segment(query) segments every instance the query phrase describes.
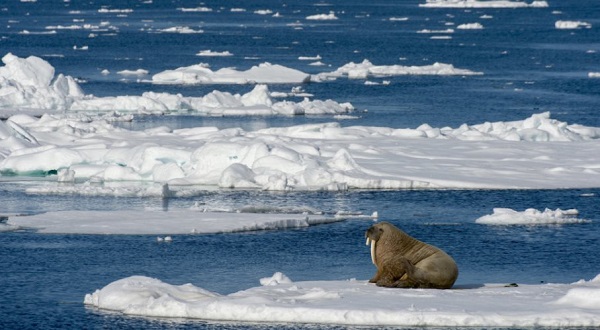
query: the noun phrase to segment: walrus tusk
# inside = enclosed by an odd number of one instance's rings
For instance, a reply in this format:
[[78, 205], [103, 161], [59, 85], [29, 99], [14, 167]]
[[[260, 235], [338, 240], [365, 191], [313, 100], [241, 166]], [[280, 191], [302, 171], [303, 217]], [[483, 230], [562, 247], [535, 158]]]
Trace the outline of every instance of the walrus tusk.
[[371, 242], [370, 238], [368, 236], [366, 239], [366, 245], [369, 246]]
[[376, 257], [375, 253], [376, 245], [377, 241], [373, 240], [371, 242], [371, 250], [370, 248], [372, 262], [375, 266], [376, 264]]

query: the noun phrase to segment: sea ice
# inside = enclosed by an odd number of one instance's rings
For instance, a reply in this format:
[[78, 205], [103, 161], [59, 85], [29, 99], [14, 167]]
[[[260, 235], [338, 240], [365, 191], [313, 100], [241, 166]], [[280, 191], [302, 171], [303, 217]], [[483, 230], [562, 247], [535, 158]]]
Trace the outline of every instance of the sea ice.
[[[597, 151], [600, 147], [600, 128], [569, 124], [550, 118], [550, 113], [540, 113], [521, 121], [462, 125], [457, 128], [435, 128], [425, 124], [413, 129], [360, 126], [343, 127], [335, 122], [271, 128], [248, 132], [239, 128], [219, 129], [212, 127], [202, 127], [172, 130], [164, 126], [143, 131], [131, 131], [113, 126], [106, 120], [95, 120], [87, 116], [57, 116], [47, 115], [37, 118], [26, 115], [15, 115], [0, 124], [0, 175], [46, 175], [51, 179], [63, 170], [73, 171], [74, 185], [30, 187], [32, 193], [53, 193], [120, 194], [120, 190], [111, 191], [108, 184], [114, 182], [138, 186], [142, 182], [168, 185], [173, 194], [190, 185], [245, 189], [286, 190], [311, 190], [451, 188], [524, 189], [583, 188], [600, 187]], [[321, 109], [338, 105], [306, 100], [297, 104], [308, 113], [313, 106]], [[259, 93], [241, 100], [249, 106], [264, 104], [258, 97], [267, 95]], [[271, 107], [289, 106], [285, 101]]]
[[217, 57], [226, 56], [233, 56], [233, 54], [231, 52], [227, 51], [219, 52], [208, 50], [202, 50], [196, 54], [197, 56], [212, 57], [219, 56]]
[[566, 21], [560, 20], [555, 22], [555, 25], [556, 29], [570, 29], [587, 28], [591, 28], [592, 26], [590, 23], [581, 21]]
[[521, 1], [503, 0], [430, 0], [426, 0], [426, 4], [419, 4], [420, 7], [435, 8], [544, 8], [548, 7], [547, 1], [533, 1], [529, 4]]
[[300, 214], [284, 214], [221, 212], [205, 212], [193, 209], [187, 210], [182, 209], [170, 211], [137, 211], [133, 210], [121, 211], [60, 211], [31, 215], [21, 215], [9, 216], [5, 224], [0, 224], [0, 231], [16, 230], [25, 228], [34, 229], [39, 233], [52, 234], [79, 234], [144, 235], [206, 234], [211, 233], [226, 233], [265, 230], [276, 230], [305, 227], [342, 221], [348, 218], [343, 216], [331, 216]]
[[84, 295], [84, 304], [103, 309], [139, 316], [189, 318], [227, 322], [303, 323], [372, 326], [424, 327], [428, 326], [451, 327], [600, 327], [600, 275], [589, 281], [581, 281], [571, 284], [550, 284], [507, 286], [500, 284], [471, 285], [447, 290], [423, 289], [397, 289], [381, 288], [362, 280], [293, 282], [282, 273], [276, 273], [270, 278], [262, 278], [260, 286], [227, 295], [221, 295], [191, 284], [171, 285], [157, 279], [141, 276], [132, 276], [115, 281], [92, 293]]
[[297, 70], [278, 65], [265, 62], [257, 66], [255, 66], [245, 71], [239, 71], [232, 68], [223, 68], [216, 71], [211, 70], [208, 65], [203, 63], [161, 72], [152, 76], [152, 82], [158, 84], [253, 84], [257, 83], [262, 84], [303, 83], [310, 81], [310, 75]]
[[321, 14], [311, 15], [306, 17], [306, 20], [337, 20], [338, 18], [333, 11], [328, 14]]
[[590, 222], [586, 220], [578, 218], [579, 212], [575, 209], [564, 210], [558, 209], [554, 210], [546, 209], [543, 211], [536, 210], [531, 208], [521, 212], [505, 208], [493, 208], [493, 214], [480, 217], [475, 221], [476, 223], [494, 225], [536, 225], [559, 224], [569, 224]]
[[384, 65], [375, 65], [366, 59], [359, 63], [352, 62], [348, 63], [334, 71], [321, 73], [312, 76], [310, 81], [324, 81], [331, 80], [342, 77], [346, 77], [352, 79], [365, 79], [371, 76], [379, 77], [383, 77], [403, 75], [481, 75], [481, 72], [476, 72], [465, 69], [459, 69], [450, 64], [438, 63], [437, 62], [431, 65], [421, 66]]
[[[268, 87], [258, 83], [253, 90], [243, 95], [234, 95], [216, 90], [202, 97], [187, 97], [177, 94], [147, 92], [139, 96], [96, 97], [85, 94], [73, 77], [60, 74], [56, 76], [54, 68], [43, 59], [33, 56], [23, 59], [9, 53], [2, 58], [5, 66], [0, 67], [0, 116], [5, 118], [14, 113], [42, 114], [48, 112], [79, 111], [113, 111], [160, 114], [182, 111], [214, 116], [241, 115], [269, 115], [344, 114], [354, 110], [350, 103], [340, 103], [330, 100], [323, 101], [306, 99], [301, 102], [293, 102], [289, 101], [275, 102], [271, 100]], [[234, 80], [241, 81], [295, 82], [301, 83], [309, 79], [308, 75], [295, 70], [275, 65], [265, 64], [242, 73], [236, 74], [231, 69], [220, 69], [211, 77], [222, 82]], [[189, 67], [167, 73], [162, 73], [162, 77], [172, 83], [197, 82], [201, 78], [189, 71]], [[141, 69], [134, 71], [121, 70], [118, 74], [133, 75], [146, 75], [148, 71]], [[211, 70], [200, 64], [193, 67], [195, 71]]]
[[482, 24], [478, 23], [467, 23], [465, 24], [461, 24], [456, 27], [457, 29], [461, 29], [465, 30], [466, 29], [482, 29], [484, 28]]

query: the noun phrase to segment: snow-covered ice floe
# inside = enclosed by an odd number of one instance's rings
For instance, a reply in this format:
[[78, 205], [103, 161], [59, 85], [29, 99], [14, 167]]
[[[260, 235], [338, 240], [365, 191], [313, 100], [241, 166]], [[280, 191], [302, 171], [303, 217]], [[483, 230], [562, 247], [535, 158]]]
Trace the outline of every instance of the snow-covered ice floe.
[[420, 7], [435, 8], [547, 8], [548, 5], [547, 1], [532, 1], [530, 4], [523, 1], [501, 0], [426, 0], [426, 4], [419, 4]]
[[455, 68], [452, 64], [438, 63], [437, 62], [431, 65], [419, 66], [385, 65], [375, 65], [366, 59], [359, 63], [352, 62], [348, 63], [334, 71], [321, 73], [312, 76], [310, 81], [325, 81], [343, 77], [354, 79], [365, 79], [370, 76], [381, 77], [408, 75], [471, 75], [482, 75], [482, 72], [476, 72], [466, 69]]
[[558, 29], [572, 29], [587, 28], [591, 28], [592, 26], [590, 23], [581, 21], [566, 21], [560, 20], [555, 22], [555, 28]]
[[60, 211], [31, 215], [9, 216], [5, 224], [0, 224], [0, 231], [27, 229], [33, 229], [40, 233], [63, 234], [158, 235], [193, 234], [226, 233], [267, 230], [276, 230], [306, 227], [342, 221], [348, 218], [343, 216], [331, 216], [300, 214], [282, 214], [223, 212], [204, 212], [192, 209], [188, 210], [183, 209], [172, 211], [136, 211], [132, 210], [110, 211]]
[[468, 30], [473, 30], [482, 29], [484, 28], [482, 24], [478, 23], [464, 23], [466, 24], [461, 24], [456, 27], [457, 29]]
[[337, 20], [338, 18], [332, 10], [329, 14], [319, 14], [307, 16], [305, 19], [308, 20]]
[[[246, 115], [292, 115], [315, 114], [345, 114], [355, 109], [348, 103], [340, 103], [330, 100], [323, 101], [317, 100], [312, 101], [306, 98], [301, 102], [284, 101], [274, 102], [266, 85], [256, 85], [252, 91], [242, 95], [223, 92], [216, 90], [202, 97], [187, 97], [177, 94], [147, 92], [139, 96], [97, 97], [85, 94], [79, 85], [72, 77], [59, 74], [55, 77], [55, 69], [46, 61], [38, 57], [32, 56], [25, 58], [20, 58], [9, 53], [2, 58], [4, 66], [0, 68], [0, 116], [5, 117], [11, 113], [23, 113], [42, 114], [48, 112], [81, 111], [111, 111], [160, 114], [181, 112], [215, 116]], [[246, 82], [250, 80], [270, 82], [302, 82], [310, 77], [298, 71], [278, 66], [265, 65], [251, 70], [252, 75], [235, 77]], [[189, 72], [163, 73], [163, 81], [168, 81], [182, 83], [186, 81], [199, 81], [199, 76]], [[219, 79], [232, 81], [234, 74], [230, 69], [229, 79], [222, 78], [227, 74], [223, 73]], [[133, 74], [146, 74], [149, 72], [137, 70]], [[120, 74], [130, 74], [133, 72], [120, 72]]]
[[233, 68], [223, 68], [216, 71], [211, 70], [208, 64], [203, 63], [161, 72], [152, 76], [152, 83], [159, 84], [253, 84], [257, 83], [264, 84], [298, 84], [310, 81], [310, 75], [300, 71], [276, 64], [266, 62], [244, 71], [240, 71]]
[[172, 285], [153, 278], [141, 276], [132, 276], [118, 280], [84, 297], [84, 304], [106, 310], [116, 311], [130, 315], [176, 318], [191, 318], [224, 322], [312, 323], [319, 324], [422, 327], [427, 326], [528, 327], [548, 326], [553, 327], [586, 326], [595, 327], [600, 326], [600, 275], [589, 281], [581, 281], [570, 284], [550, 284], [507, 286], [499, 284], [472, 285], [445, 290], [425, 289], [397, 289], [381, 288], [361, 280], [294, 282], [281, 273], [276, 273], [271, 277], [260, 279], [262, 285], [227, 295], [221, 295], [190, 284]]
[[72, 193], [80, 189], [91, 194], [98, 188], [101, 194], [110, 182], [166, 184], [173, 191], [190, 185], [245, 189], [282, 190], [410, 189], [442, 188], [474, 189], [543, 189], [600, 187], [600, 172], [598, 151], [600, 147], [600, 128], [569, 124], [550, 118], [550, 113], [540, 113], [521, 121], [463, 125], [457, 128], [434, 128], [426, 124], [414, 129], [362, 126], [342, 127], [338, 122], [267, 128], [249, 132], [240, 128], [220, 129], [213, 127], [199, 127], [173, 130], [167, 127], [158, 127], [140, 131], [132, 131], [116, 127], [105, 120], [95, 120], [86, 116], [57, 116], [47, 115], [37, 118], [26, 115], [15, 115], [0, 124], [0, 175], [48, 176], [59, 181], [59, 185], [38, 187], [34, 193]]
[[541, 211], [531, 208], [521, 212], [506, 208], [494, 208], [492, 215], [486, 215], [476, 219], [475, 223], [494, 225], [550, 225], [565, 224], [586, 223], [590, 220], [581, 219], [577, 217], [579, 214], [578, 210], [574, 209], [563, 210], [559, 209], [554, 210], [548, 209]]
[[231, 52], [227, 51], [220, 52], [216, 51], [206, 50], [202, 50], [195, 55], [199, 56], [214, 57], [233, 56], [233, 55]]

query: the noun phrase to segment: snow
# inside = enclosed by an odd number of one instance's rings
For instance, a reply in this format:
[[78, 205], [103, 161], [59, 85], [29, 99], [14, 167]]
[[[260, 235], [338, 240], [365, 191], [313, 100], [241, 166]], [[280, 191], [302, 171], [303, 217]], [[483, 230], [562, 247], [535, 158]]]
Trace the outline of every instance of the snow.
[[592, 26], [590, 23], [581, 21], [566, 21], [560, 20], [555, 22], [555, 28], [558, 29], [572, 29], [587, 28], [591, 28]]
[[221, 233], [227, 233], [266, 230], [275, 230], [304, 227], [341, 221], [348, 217], [299, 214], [241, 213], [205, 211], [201, 209], [193, 208], [168, 211], [149, 210], [141, 211], [133, 210], [117, 211], [113, 210], [105, 211], [61, 211], [51, 212], [34, 215], [12, 216], [0, 227], [6, 230], [33, 229], [40, 233], [49, 234], [67, 234], [150, 235], [198, 234]]
[[[289, 101], [275, 102], [271, 100], [268, 87], [259, 83], [251, 92], [241, 95], [216, 90], [202, 97], [186, 97], [180, 94], [146, 92], [139, 96], [96, 97], [92, 95], [86, 95], [74, 78], [60, 74], [55, 75], [55, 69], [46, 61], [38, 57], [32, 56], [25, 58], [20, 58], [9, 53], [2, 58], [4, 66], [0, 67], [0, 115], [5, 118], [14, 113], [27, 113], [39, 115], [49, 112], [60, 113], [67, 111], [115, 111], [141, 113], [160, 114], [176, 112], [195, 113], [214, 116], [243, 115], [277, 115], [328, 114], [348, 113], [354, 109], [350, 103], [341, 104], [331, 100], [322, 101], [318, 100], [311, 101], [306, 99], [301, 102], [293, 102]], [[204, 65], [199, 64], [194, 66], [161, 73], [152, 78], [165, 83], [200, 83], [205, 80], [222, 83], [230, 82], [245, 83], [254, 83], [263, 81], [271, 83], [301, 83], [309, 79], [309, 75], [302, 72], [277, 65], [264, 64], [241, 73], [231, 69], [223, 69], [213, 72]], [[148, 75], [147, 70], [139, 69], [135, 71], [128, 70], [118, 71], [122, 75]], [[109, 70], [104, 70], [102, 74], [108, 74]], [[200, 73], [206, 74], [200, 78]]]
[[131, 315], [158, 317], [192, 318], [210, 321], [331, 324], [351, 326], [392, 326], [415, 327], [433, 326], [496, 327], [567, 327], [600, 326], [600, 275], [589, 281], [581, 281], [570, 284], [548, 284], [508, 286], [500, 284], [466, 285], [447, 290], [423, 289], [397, 289], [381, 288], [362, 280], [318, 281], [304, 281], [294, 282], [281, 273], [276, 273], [270, 278], [260, 279], [262, 285], [227, 295], [222, 295], [191, 284], [173, 285], [146, 276], [132, 276], [115, 281], [92, 293], [85, 295], [84, 301], [86, 305]]
[[304, 83], [309, 81], [310, 75], [297, 70], [278, 65], [265, 62], [257, 66], [255, 66], [245, 71], [239, 71], [232, 68], [223, 68], [216, 71], [211, 70], [207, 64], [198, 64], [185, 67], [181, 67], [174, 70], [167, 70], [153, 75], [152, 82], [158, 84], [245, 84], [254, 83], [271, 84], [294, 83]]
[[[108, 120], [81, 115], [45, 115], [40, 118], [16, 114], [0, 124], [0, 175], [47, 176], [49, 180], [59, 180], [54, 174], [68, 169], [76, 182], [72, 185], [46, 185], [30, 188], [32, 193], [52, 193], [102, 195], [163, 195], [163, 185], [168, 183], [168, 194], [184, 194], [188, 186], [205, 186], [241, 189], [286, 190], [410, 189], [543, 189], [600, 187], [600, 173], [597, 150], [600, 146], [600, 128], [570, 124], [553, 119], [545, 112], [520, 121], [486, 123], [475, 125], [464, 124], [457, 128], [435, 128], [425, 124], [414, 129], [362, 126], [343, 127], [337, 122], [266, 128], [255, 131], [246, 131], [240, 128], [220, 129], [213, 127], [201, 127], [172, 130], [164, 126], [142, 131], [131, 131], [113, 126]], [[313, 106], [318, 108], [335, 107], [337, 102], [305, 101], [298, 103], [308, 114]], [[254, 94], [243, 102], [263, 104]], [[287, 106], [287, 102], [279, 102], [272, 107]], [[112, 182], [120, 185], [113, 189]]]
[[475, 221], [476, 223], [492, 225], [547, 225], [583, 223], [590, 222], [586, 220], [577, 218], [579, 214], [578, 210], [574, 209], [564, 210], [558, 209], [554, 210], [546, 209], [543, 211], [536, 210], [531, 208], [521, 212], [505, 208], [493, 208], [493, 214], [484, 216], [479, 218]]
[[520, 1], [502, 0], [430, 0], [426, 0], [426, 4], [419, 4], [420, 7], [435, 8], [544, 8], [548, 7], [548, 3], [545, 1], [533, 1], [530, 3]]

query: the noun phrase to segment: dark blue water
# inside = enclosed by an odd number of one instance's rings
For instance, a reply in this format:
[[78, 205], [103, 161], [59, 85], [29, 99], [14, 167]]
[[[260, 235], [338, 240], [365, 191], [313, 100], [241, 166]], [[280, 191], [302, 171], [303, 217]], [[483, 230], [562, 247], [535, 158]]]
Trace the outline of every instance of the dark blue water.
[[[157, 243], [155, 236], [137, 235], [44, 235], [26, 231], [0, 234], [3, 267], [0, 273], [2, 316], [0, 323], [8, 327], [19, 325], [34, 328], [74, 327], [81, 328], [124, 327], [128, 328], [199, 327], [230, 328], [232, 324], [206, 324], [191, 320], [155, 320], [116, 315], [87, 308], [82, 304], [83, 296], [116, 280], [133, 275], [151, 276], [172, 284], [190, 283], [223, 294], [227, 294], [259, 285], [258, 280], [279, 271], [296, 281], [319, 280], [369, 279], [374, 272], [368, 249], [364, 244], [364, 231], [370, 226], [371, 220], [355, 220], [294, 230], [208, 235], [175, 235], [172, 244]], [[542, 191], [413, 191], [276, 193], [219, 191], [207, 192], [195, 197], [166, 201], [168, 207], [178, 208], [198, 202], [222, 201], [236, 207], [247, 205], [265, 205], [308, 206], [330, 214], [340, 210], [359, 211], [368, 214], [378, 210], [381, 219], [392, 222], [417, 238], [441, 247], [456, 259], [460, 269], [458, 284], [572, 282], [582, 279], [590, 279], [600, 273], [600, 256], [597, 252], [600, 243], [599, 190], [546, 190]], [[165, 206], [165, 201], [157, 199], [121, 198], [80, 198], [26, 195], [5, 182], [0, 187], [10, 212], [73, 209], [136, 209]], [[558, 226], [491, 226], [475, 224], [474, 220], [483, 215], [490, 214], [493, 207], [508, 207], [517, 210], [528, 208], [578, 208], [581, 217], [589, 219], [592, 223]]]
[[[230, 66], [245, 69], [266, 61], [315, 74], [367, 59], [378, 65], [428, 65], [438, 61], [485, 74], [481, 76], [456, 77], [426, 76], [368, 78], [373, 81], [391, 80], [388, 86], [365, 86], [363, 80], [339, 79], [333, 82], [304, 84], [303, 89], [318, 99], [353, 103], [358, 119], [340, 121], [342, 125], [367, 125], [414, 128], [425, 122], [437, 127], [523, 119], [538, 112], [551, 111], [553, 119], [600, 127], [600, 79], [589, 79], [586, 73], [600, 71], [600, 3], [594, 0], [550, 1], [550, 9], [427, 9], [416, 6], [425, 1], [327, 1], [327, 5], [315, 5], [318, 1], [204, 1], [201, 6], [197, 1], [103, 1], [39, 1], [33, 4], [14, 1], [0, 4], [0, 55], [10, 52], [21, 57], [35, 55], [46, 59], [61, 73], [82, 79], [85, 93], [99, 96], [138, 95], [147, 91], [178, 93], [188, 96], [202, 96], [215, 89], [235, 93], [249, 92], [254, 86], [157, 86], [118, 76], [116, 71], [143, 68], [153, 73], [204, 62], [214, 69]], [[163, 320], [131, 317], [84, 308], [84, 295], [126, 276], [147, 275], [172, 284], [189, 283], [224, 294], [259, 285], [258, 280], [280, 270], [295, 281], [314, 280], [369, 279], [374, 271], [362, 236], [370, 220], [351, 220], [340, 223], [295, 230], [213, 235], [177, 235], [172, 244], [158, 244], [153, 236], [43, 235], [26, 231], [0, 234], [0, 327], [4, 329], [99, 328], [322, 328], [318, 326], [207, 323], [193, 320]], [[300, 192], [277, 193], [253, 191], [208, 191], [193, 197], [172, 199], [30, 195], [23, 191], [34, 182], [0, 182], [0, 214], [70, 210], [113, 210], [155, 208], [172, 209], [190, 207], [196, 202], [225, 204], [240, 207], [246, 205], [308, 206], [330, 214], [342, 210], [379, 213], [381, 220], [391, 221], [415, 237], [444, 248], [457, 260], [460, 270], [458, 284], [568, 282], [591, 278], [600, 273], [600, 190], [456, 191]], [[138, 116], [124, 127], [139, 129], [165, 125], [175, 128], [202, 126], [239, 127], [250, 130], [335, 120], [327, 116], [213, 118], [193, 116]], [[499, 227], [474, 224], [475, 218], [492, 213], [493, 207], [506, 207], [521, 211], [527, 208], [576, 209], [592, 223], [558, 226], [519, 226]], [[421, 29], [440, 30], [475, 21], [484, 25], [485, 30], [456, 30], [451, 40], [431, 40], [429, 34], [415, 33]], [[41, 34], [49, 26], [80, 24], [99, 25], [108, 21], [106, 31], [59, 30], [53, 35]], [[592, 29], [556, 30], [553, 23], [558, 20], [583, 20], [593, 25]], [[180, 25], [205, 31], [201, 34], [170, 34], [151, 31]], [[340, 18], [335, 21], [306, 21], [305, 16], [332, 11]], [[202, 49], [233, 52], [234, 56], [203, 58], [194, 55]], [[297, 57], [318, 55], [329, 66], [315, 67]], [[200, 6], [214, 9], [209, 13], [184, 13], [176, 8], [192, 8]], [[134, 9], [125, 15], [97, 12], [103, 6], [112, 9]], [[281, 13], [282, 18], [253, 14], [259, 8]], [[289, 91], [293, 85], [269, 86], [272, 91]], [[408, 17], [409, 21], [391, 22], [390, 17]], [[247, 12], [233, 13], [229, 8], [245, 8]], [[287, 25], [302, 22], [302, 30]], [[90, 50], [73, 50], [86, 45]], [[100, 74], [106, 68], [111, 75]]]

